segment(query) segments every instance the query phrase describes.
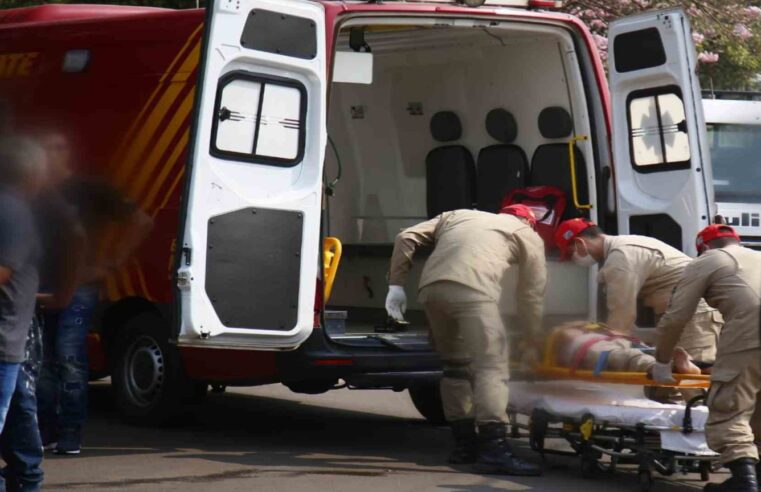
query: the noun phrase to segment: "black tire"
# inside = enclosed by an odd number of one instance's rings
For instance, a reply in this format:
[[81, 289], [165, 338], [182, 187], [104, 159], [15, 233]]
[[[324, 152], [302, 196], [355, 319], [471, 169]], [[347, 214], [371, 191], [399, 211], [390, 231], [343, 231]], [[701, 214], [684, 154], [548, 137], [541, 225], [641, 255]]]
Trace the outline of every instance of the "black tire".
[[438, 384], [429, 383], [410, 386], [408, 390], [413, 404], [423, 417], [430, 423], [437, 426], [443, 426], [447, 424], [443, 409], [443, 405]]
[[114, 346], [114, 362], [112, 370], [112, 379], [118, 411], [127, 422], [140, 425], [164, 425], [179, 412], [183, 397], [192, 386], [184, 375], [179, 350], [169, 343], [169, 331], [163, 319], [154, 313], [146, 312], [138, 315], [127, 322], [118, 332]]

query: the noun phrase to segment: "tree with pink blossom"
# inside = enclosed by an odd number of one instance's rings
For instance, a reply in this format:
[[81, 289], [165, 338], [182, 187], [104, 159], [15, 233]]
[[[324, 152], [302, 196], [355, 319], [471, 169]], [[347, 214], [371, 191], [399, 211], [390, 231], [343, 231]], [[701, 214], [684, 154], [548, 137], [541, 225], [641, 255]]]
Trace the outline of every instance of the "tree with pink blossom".
[[761, 70], [761, 0], [566, 0], [564, 10], [583, 19], [592, 31], [598, 48], [605, 59], [607, 55], [607, 27], [610, 20], [648, 10], [682, 6], [690, 17], [693, 29], [693, 40], [697, 48], [701, 81], [704, 89], [747, 90], [759, 90], [761, 86], [758, 81]]

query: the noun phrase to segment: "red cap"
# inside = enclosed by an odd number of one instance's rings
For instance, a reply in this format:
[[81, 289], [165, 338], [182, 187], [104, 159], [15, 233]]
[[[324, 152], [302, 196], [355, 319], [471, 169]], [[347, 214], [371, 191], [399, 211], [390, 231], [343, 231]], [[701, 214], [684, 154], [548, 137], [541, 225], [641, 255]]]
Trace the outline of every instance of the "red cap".
[[558, 247], [560, 251], [562, 260], [566, 260], [570, 259], [570, 254], [569, 247], [573, 239], [585, 230], [596, 225], [595, 223], [587, 219], [579, 218], [567, 220], [558, 225], [554, 235], [555, 243]]
[[521, 218], [528, 220], [529, 224], [533, 227], [535, 226], [537, 221], [536, 217], [531, 208], [525, 205], [521, 204], [513, 204], [511, 205], [503, 206], [500, 211], [500, 214], [509, 214]]
[[730, 226], [723, 224], [712, 224], [699, 232], [696, 239], [696, 244], [698, 252], [701, 253], [705, 251], [705, 246], [710, 242], [718, 238], [727, 237], [733, 238], [739, 241], [740, 238], [736, 231]]

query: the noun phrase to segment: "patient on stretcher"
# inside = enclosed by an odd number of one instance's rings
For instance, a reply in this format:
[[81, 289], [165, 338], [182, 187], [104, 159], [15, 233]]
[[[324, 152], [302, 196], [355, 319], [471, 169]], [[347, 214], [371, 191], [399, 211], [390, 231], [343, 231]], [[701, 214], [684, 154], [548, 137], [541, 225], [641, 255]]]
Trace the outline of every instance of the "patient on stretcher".
[[[559, 365], [575, 370], [580, 369], [592, 370], [596, 372], [604, 371], [637, 372], [649, 373], [655, 363], [655, 357], [642, 351], [645, 347], [637, 340], [620, 333], [610, 330], [589, 330], [589, 322], [571, 322], [559, 326], [554, 329], [552, 334], [554, 341], [553, 346], [555, 359]], [[677, 348], [674, 353], [674, 372], [680, 374], [701, 374], [701, 370], [689, 360], [689, 356], [683, 348]]]

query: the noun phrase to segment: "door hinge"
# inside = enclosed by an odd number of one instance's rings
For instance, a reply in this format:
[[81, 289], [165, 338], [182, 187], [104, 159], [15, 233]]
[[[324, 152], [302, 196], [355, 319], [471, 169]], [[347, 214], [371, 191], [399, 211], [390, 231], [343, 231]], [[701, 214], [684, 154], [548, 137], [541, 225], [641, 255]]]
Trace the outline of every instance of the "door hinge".
[[190, 272], [186, 270], [179, 270], [176, 277], [177, 287], [181, 290], [189, 290], [191, 285], [192, 278]]

